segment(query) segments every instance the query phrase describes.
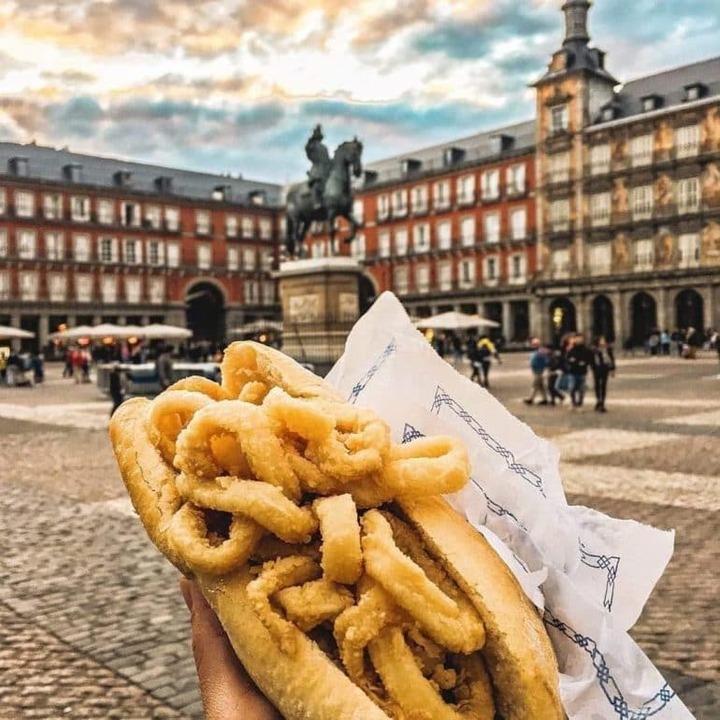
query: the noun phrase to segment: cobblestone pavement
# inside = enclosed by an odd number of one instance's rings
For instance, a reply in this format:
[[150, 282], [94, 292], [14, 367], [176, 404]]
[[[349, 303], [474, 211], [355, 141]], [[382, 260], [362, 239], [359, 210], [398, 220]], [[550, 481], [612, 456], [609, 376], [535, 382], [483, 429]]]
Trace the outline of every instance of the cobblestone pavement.
[[[0, 491], [0, 720], [79, 718], [106, 719], [201, 718], [201, 711], [187, 625], [187, 612], [177, 589], [177, 575], [146, 539], [124, 493], [105, 433], [109, 404], [92, 385], [76, 386], [60, 379], [57, 369], [50, 367], [46, 386], [27, 390], [0, 388], [0, 433], [2, 437]], [[564, 482], [571, 502], [676, 531], [676, 552], [632, 634], [699, 719], [720, 718], [720, 604], [718, 598], [720, 471], [717, 363], [709, 359], [692, 362], [661, 358], [623, 358], [610, 389], [607, 415], [564, 407], [526, 407], [521, 401], [529, 383], [525, 356], [508, 356], [503, 365], [492, 369], [493, 392], [513, 412], [560, 447]]]

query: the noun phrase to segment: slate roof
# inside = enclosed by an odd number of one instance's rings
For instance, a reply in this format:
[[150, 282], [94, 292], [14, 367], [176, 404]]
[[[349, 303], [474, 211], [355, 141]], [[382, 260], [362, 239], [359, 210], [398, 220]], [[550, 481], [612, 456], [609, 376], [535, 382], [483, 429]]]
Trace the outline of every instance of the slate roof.
[[119, 189], [114, 178], [117, 172], [131, 172], [131, 184], [124, 189], [134, 192], [157, 194], [156, 180], [160, 177], [172, 178], [172, 187], [164, 195], [199, 200], [211, 200], [215, 190], [221, 186], [229, 188], [224, 198], [231, 203], [252, 204], [251, 193], [265, 193], [264, 205], [279, 206], [281, 199], [281, 186], [270, 183], [254, 181], [236, 177], [177, 169], [114, 158], [101, 157], [71, 152], [67, 150], [30, 144], [0, 142], [0, 180], [5, 173], [12, 175], [11, 158], [27, 158], [27, 178], [55, 182], [68, 182], [64, 168], [71, 165], [80, 165], [80, 175], [74, 185]]

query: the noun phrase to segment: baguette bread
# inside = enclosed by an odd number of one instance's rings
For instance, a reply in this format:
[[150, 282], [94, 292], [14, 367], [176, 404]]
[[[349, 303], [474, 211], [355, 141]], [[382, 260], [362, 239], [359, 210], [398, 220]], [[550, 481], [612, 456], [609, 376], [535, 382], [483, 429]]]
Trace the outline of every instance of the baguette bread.
[[[130, 399], [117, 410], [110, 424], [111, 439], [127, 491], [151, 540], [182, 573], [195, 578], [224, 627], [238, 658], [261, 689], [287, 720], [432, 720], [464, 718], [519, 720], [564, 718], [559, 698], [557, 664], [541, 619], [504, 563], [485, 540], [439, 496], [416, 489], [428, 474], [450, 484], [459, 469], [467, 481], [468, 469], [451, 444], [387, 447], [377, 456], [360, 441], [382, 445], [377, 418], [343, 404], [336, 391], [280, 353], [253, 343], [233, 343], [225, 354], [222, 386], [211, 386], [200, 379], [181, 381], [154, 400]], [[255, 494], [255, 485], [207, 474], [189, 481], [194, 454], [201, 448], [225, 471], [231, 469], [256, 482], [269, 466], [275, 482], [287, 469], [283, 462], [267, 466], [268, 456], [244, 436], [264, 429], [264, 418], [265, 411], [275, 432], [292, 440], [283, 439], [283, 451], [292, 457], [302, 488], [293, 500], [303, 512], [313, 504], [316, 526], [303, 540], [280, 540], [266, 529], [271, 522], [261, 513], [252, 519], [230, 512], [211, 496], [208, 507], [197, 507], [198, 487], [209, 498], [208, 488], [220, 487], [217, 497], [246, 503], [234, 493], [238, 487]], [[357, 475], [338, 480], [328, 476], [336, 466], [329, 439], [316, 446], [328, 414], [334, 417], [335, 438]], [[356, 580], [335, 581], [329, 555], [334, 541], [341, 550], [333, 559], [348, 568], [354, 564], [349, 537], [361, 540], [362, 552]], [[317, 503], [342, 497], [343, 508], [358, 506], [359, 524], [336, 520], [344, 511], [338, 504], [324, 514]], [[224, 553], [246, 542], [248, 548], [227, 565]], [[227, 420], [235, 412], [241, 429], [233, 436]], [[189, 512], [194, 513], [189, 524], [178, 520]], [[204, 439], [205, 444], [190, 443], [191, 437]], [[293, 498], [291, 483], [282, 492]], [[352, 474], [344, 464], [337, 472]], [[306, 455], [315, 463], [309, 470]]]

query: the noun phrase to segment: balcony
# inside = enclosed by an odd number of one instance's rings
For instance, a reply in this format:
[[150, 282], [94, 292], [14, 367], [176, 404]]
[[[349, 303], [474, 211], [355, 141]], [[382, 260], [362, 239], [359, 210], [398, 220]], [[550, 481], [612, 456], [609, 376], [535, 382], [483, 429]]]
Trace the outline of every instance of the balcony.
[[422, 203], [412, 204], [412, 216], [418, 216], [427, 214], [428, 210], [428, 204], [426, 202]]
[[518, 186], [513, 184], [509, 184], [506, 189], [506, 195], [508, 199], [517, 199], [522, 197], [527, 194], [527, 185]]
[[457, 195], [457, 202], [458, 206], [463, 207], [467, 207], [475, 203], [475, 192], [465, 192]]

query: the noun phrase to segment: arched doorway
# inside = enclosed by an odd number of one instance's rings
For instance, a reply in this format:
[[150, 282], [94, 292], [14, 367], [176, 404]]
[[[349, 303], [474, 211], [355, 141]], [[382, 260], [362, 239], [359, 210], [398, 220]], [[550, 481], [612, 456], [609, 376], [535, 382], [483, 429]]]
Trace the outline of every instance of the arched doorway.
[[599, 295], [592, 301], [592, 331], [593, 337], [598, 337], [603, 336], [607, 341], [611, 343], [615, 341], [615, 337], [613, 307], [612, 301], [605, 295]]
[[574, 303], [568, 298], [558, 298], [551, 303], [549, 310], [549, 316], [551, 331], [552, 342], [554, 346], [559, 346], [563, 336], [569, 333], [577, 331], [576, 310]]
[[193, 338], [197, 341], [206, 341], [218, 344], [223, 343], [225, 338], [225, 303], [223, 295], [219, 288], [212, 283], [200, 281], [190, 286], [185, 297], [186, 317], [186, 326], [193, 331]]
[[647, 293], [643, 292], [639, 292], [631, 299], [631, 323], [633, 344], [638, 345], [642, 345], [647, 339], [653, 331], [657, 330], [657, 309], [655, 299]]
[[686, 289], [678, 293], [675, 301], [676, 319], [676, 327], [682, 329], [693, 327], [698, 330], [702, 330], [704, 326], [703, 317], [704, 306], [702, 296], [696, 291], [692, 289]]

